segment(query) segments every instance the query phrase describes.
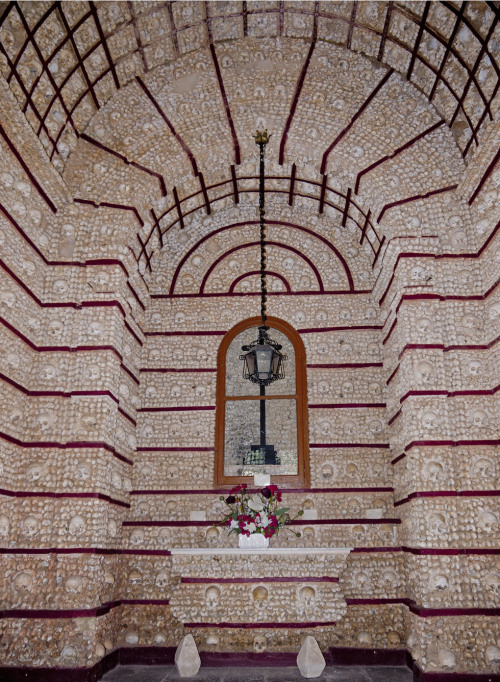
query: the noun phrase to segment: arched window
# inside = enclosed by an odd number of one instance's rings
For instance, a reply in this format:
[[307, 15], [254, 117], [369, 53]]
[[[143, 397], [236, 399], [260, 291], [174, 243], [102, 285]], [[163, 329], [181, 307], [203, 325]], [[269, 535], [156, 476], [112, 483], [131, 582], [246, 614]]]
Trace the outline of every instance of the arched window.
[[[266, 387], [264, 397], [260, 392], [260, 387], [243, 377], [242, 346], [249, 344], [258, 337], [258, 328], [261, 324], [261, 317], [254, 317], [239, 323], [227, 333], [221, 343], [218, 354], [215, 460], [215, 486], [222, 486], [245, 482], [252, 484], [254, 473], [269, 473], [273, 481], [287, 487], [309, 487], [310, 480], [309, 465], [305, 348], [299, 335], [287, 322], [269, 316], [266, 321], [271, 338], [284, 346], [282, 352], [288, 356], [285, 365], [285, 378], [274, 382]], [[262, 445], [263, 423], [266, 444], [265, 455]]]

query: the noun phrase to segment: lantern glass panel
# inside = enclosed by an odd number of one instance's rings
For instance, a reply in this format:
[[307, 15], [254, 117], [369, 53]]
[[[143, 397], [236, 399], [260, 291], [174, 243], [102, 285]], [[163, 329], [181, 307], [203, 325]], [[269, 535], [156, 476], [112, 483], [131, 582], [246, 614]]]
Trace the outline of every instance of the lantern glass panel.
[[[255, 373], [256, 368], [255, 363], [252, 367], [249, 362], [253, 354], [242, 351], [242, 346], [254, 342], [258, 337], [258, 327], [254, 326], [244, 330], [232, 340], [227, 351], [225, 380], [226, 386], [226, 396], [258, 396], [260, 388], [258, 384], [253, 383], [243, 377], [244, 362], [240, 359], [240, 355], [246, 355], [247, 361], [245, 369]], [[286, 374], [285, 378], [274, 382], [266, 386], [266, 395], [294, 395], [296, 391], [295, 376], [295, 352], [292, 344], [286, 335], [272, 327], [269, 333], [272, 339], [283, 346], [281, 353], [288, 355], [285, 365]]]

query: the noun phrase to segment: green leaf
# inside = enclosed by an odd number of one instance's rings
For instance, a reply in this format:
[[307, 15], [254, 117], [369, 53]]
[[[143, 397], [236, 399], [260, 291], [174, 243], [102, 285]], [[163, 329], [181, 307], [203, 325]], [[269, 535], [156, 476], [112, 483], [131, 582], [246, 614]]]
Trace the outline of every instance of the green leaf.
[[289, 511], [290, 508], [284, 508], [277, 510], [275, 513], [276, 516], [280, 516], [285, 513]]

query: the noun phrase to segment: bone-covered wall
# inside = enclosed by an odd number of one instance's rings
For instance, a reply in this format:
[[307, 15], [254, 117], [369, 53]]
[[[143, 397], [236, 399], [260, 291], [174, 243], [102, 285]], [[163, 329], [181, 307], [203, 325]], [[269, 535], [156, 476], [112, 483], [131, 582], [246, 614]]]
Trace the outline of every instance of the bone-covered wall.
[[[305, 634], [314, 635], [323, 649], [407, 650], [421, 671], [497, 674], [500, 670], [499, 468], [498, 341], [500, 331], [498, 199], [500, 172], [498, 108], [497, 11], [490, 3], [465, 3], [461, 11], [445, 3], [152, 3], [30, 3], [1, 5], [2, 75], [0, 79], [0, 559], [0, 668], [91, 668], [119, 649], [156, 647], [167, 652], [190, 631], [202, 652], [296, 652]], [[293, 529], [272, 539], [274, 548], [297, 547], [297, 564], [277, 554], [262, 564], [184, 560], [171, 549], [236, 547], [236, 538], [213, 526], [223, 507], [214, 484], [217, 352], [224, 335], [237, 323], [259, 314], [258, 151], [252, 136], [258, 127], [273, 133], [266, 150], [268, 314], [292, 325], [306, 346], [310, 488], [284, 491], [286, 506], [313, 511]], [[352, 547], [345, 562], [331, 558], [326, 549]], [[245, 622], [268, 623], [254, 632]]]

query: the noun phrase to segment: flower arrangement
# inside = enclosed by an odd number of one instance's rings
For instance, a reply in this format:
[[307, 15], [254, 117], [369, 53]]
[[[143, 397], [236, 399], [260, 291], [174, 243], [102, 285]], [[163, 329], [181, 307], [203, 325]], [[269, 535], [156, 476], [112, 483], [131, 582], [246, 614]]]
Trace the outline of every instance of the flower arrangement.
[[[287, 507], [277, 507], [282, 500], [282, 494], [277, 485], [268, 485], [255, 494], [247, 493], [247, 484], [241, 484], [232, 489], [227, 497], [220, 496], [220, 500], [225, 502], [230, 510], [223, 517], [220, 526], [225, 526], [229, 528], [229, 534], [234, 533], [240, 535], [262, 534], [267, 538], [271, 537], [288, 524], [303, 514], [303, 509], [299, 511], [295, 517], [291, 518]], [[300, 537], [301, 534], [288, 528], [296, 537]]]

